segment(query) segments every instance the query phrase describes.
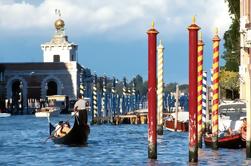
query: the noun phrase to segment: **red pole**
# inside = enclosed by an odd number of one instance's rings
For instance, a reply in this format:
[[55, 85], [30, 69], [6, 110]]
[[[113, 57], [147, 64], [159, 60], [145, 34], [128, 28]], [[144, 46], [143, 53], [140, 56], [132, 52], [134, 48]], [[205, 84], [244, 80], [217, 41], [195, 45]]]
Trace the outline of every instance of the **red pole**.
[[157, 110], [157, 104], [156, 96], [157, 98], [156, 91], [156, 40], [158, 32], [154, 27], [154, 23], [152, 23], [152, 27], [147, 31], [148, 37], [148, 158], [153, 159], [157, 159]]
[[198, 30], [201, 28], [195, 24], [195, 17], [193, 17], [193, 21], [191, 25], [188, 27], [189, 35], [189, 162], [198, 162], [198, 148], [197, 123], [197, 60], [198, 54], [197, 54], [198, 34]]

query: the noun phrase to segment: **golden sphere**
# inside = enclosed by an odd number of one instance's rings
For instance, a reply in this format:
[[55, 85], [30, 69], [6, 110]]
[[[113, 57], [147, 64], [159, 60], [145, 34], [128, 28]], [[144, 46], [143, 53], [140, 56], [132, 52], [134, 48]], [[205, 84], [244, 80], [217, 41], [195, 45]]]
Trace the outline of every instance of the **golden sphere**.
[[55, 21], [55, 28], [58, 30], [62, 29], [63, 27], [64, 29], [64, 25], [65, 25], [63, 20], [61, 19], [59, 19]]

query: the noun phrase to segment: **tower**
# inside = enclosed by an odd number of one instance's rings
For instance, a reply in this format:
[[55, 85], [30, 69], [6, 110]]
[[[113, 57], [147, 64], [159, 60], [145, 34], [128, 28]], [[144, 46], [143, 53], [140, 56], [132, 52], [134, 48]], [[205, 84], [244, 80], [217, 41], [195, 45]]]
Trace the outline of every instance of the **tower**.
[[51, 40], [51, 41], [45, 43], [41, 45], [41, 49], [43, 50], [43, 62], [62, 62], [66, 63], [68, 62], [77, 61], [77, 50], [78, 46], [75, 44], [68, 41], [68, 39], [67, 35], [65, 35], [64, 27], [65, 25], [64, 21], [60, 18], [56, 20], [54, 24], [55, 25], [56, 31], [54, 35]]

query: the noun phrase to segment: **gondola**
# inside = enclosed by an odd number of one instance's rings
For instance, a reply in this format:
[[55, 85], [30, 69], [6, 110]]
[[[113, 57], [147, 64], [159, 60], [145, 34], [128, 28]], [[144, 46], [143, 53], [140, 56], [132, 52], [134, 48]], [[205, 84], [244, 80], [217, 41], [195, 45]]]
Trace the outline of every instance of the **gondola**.
[[[230, 135], [218, 138], [218, 147], [223, 148], [236, 149], [240, 148], [244, 148], [246, 145], [245, 140], [244, 142], [240, 133], [236, 133], [238, 134]], [[205, 136], [204, 139], [205, 145], [208, 147], [212, 147], [212, 137], [210, 136]]]
[[177, 127], [175, 131], [175, 121], [174, 119], [172, 120], [167, 120], [165, 121], [166, 125], [166, 129], [170, 131], [184, 132], [188, 132], [189, 124], [186, 120], [186, 122], [181, 121], [183, 122], [179, 121], [177, 123]]
[[55, 131], [55, 127], [49, 122], [50, 132], [50, 136], [52, 140], [55, 144], [63, 144], [72, 146], [85, 145], [87, 144], [87, 142], [90, 131], [89, 125], [85, 122], [87, 122], [86, 117], [84, 114], [84, 111], [79, 111], [79, 116], [75, 116], [75, 119], [73, 127], [70, 130], [67, 134], [61, 137], [57, 137], [54, 135]]
[[178, 117], [176, 129], [175, 128], [175, 122], [176, 114], [174, 113], [171, 114], [165, 118], [165, 125], [167, 130], [171, 131], [184, 132], [188, 132], [189, 124], [189, 113], [187, 112], [178, 112]]

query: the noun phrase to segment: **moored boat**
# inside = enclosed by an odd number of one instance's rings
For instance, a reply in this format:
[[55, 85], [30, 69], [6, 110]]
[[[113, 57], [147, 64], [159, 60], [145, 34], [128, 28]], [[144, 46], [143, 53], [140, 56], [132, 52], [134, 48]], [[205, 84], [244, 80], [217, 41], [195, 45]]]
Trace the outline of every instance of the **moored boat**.
[[36, 110], [35, 115], [37, 117], [46, 117], [53, 116], [57, 116], [59, 115], [61, 110], [60, 109], [59, 107], [43, 107], [45, 108], [38, 109]]
[[[237, 134], [229, 135], [218, 138], [218, 147], [223, 148], [228, 148], [233, 149], [244, 148], [246, 145], [245, 141], [243, 141], [240, 133], [235, 133]], [[205, 136], [204, 139], [205, 145], [208, 147], [212, 147], [212, 139], [211, 135], [209, 136]]]
[[175, 117], [176, 119], [175, 113], [173, 113], [166, 118], [165, 117], [165, 121], [166, 129], [170, 131], [185, 132], [187, 132], [189, 127], [189, 113], [187, 112], [178, 112], [177, 125], [176, 130], [175, 127]]
[[75, 116], [75, 119], [73, 127], [69, 130], [69, 132], [62, 136], [57, 136], [56, 133], [58, 129], [57, 129], [50, 123], [49, 122], [50, 130], [50, 136], [53, 142], [57, 144], [73, 145], [74, 146], [79, 145], [83, 145], [87, 144], [87, 142], [90, 131], [89, 125], [86, 122], [86, 114], [85, 116], [83, 110], [82, 110], [80, 111], [79, 112], [79, 116]]
[[12, 115], [9, 113], [0, 113], [0, 118], [10, 117]]

